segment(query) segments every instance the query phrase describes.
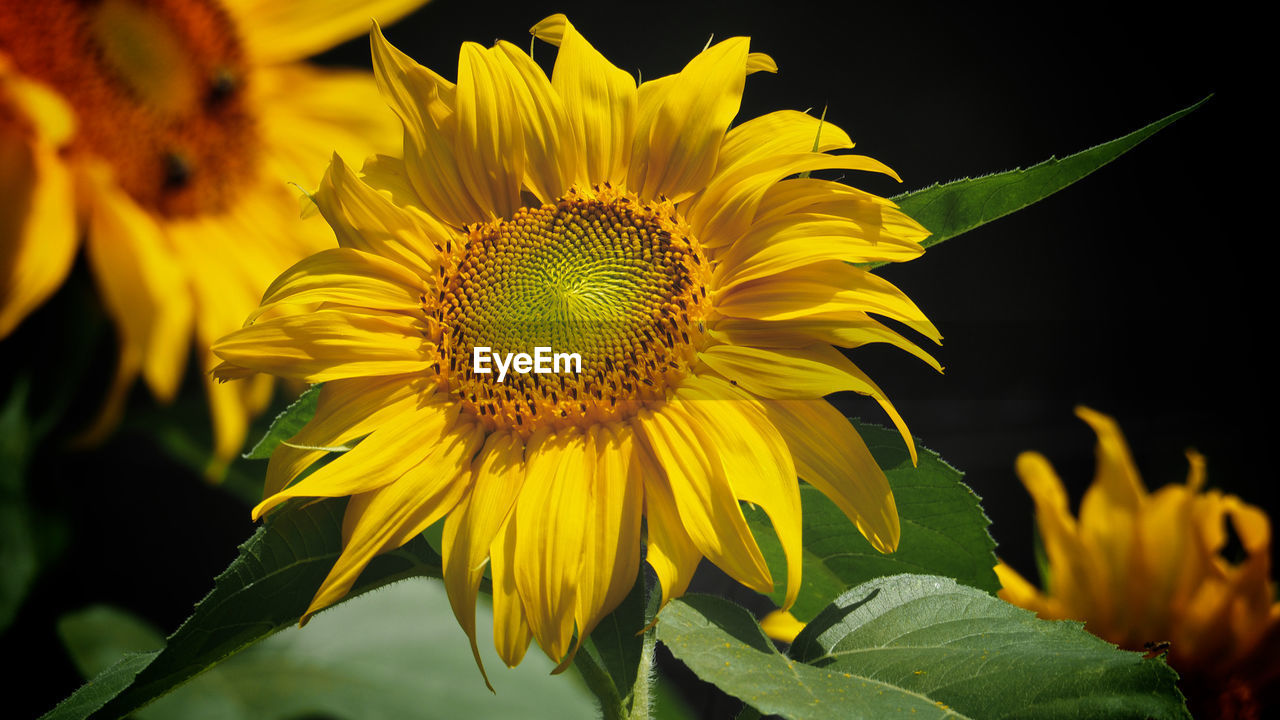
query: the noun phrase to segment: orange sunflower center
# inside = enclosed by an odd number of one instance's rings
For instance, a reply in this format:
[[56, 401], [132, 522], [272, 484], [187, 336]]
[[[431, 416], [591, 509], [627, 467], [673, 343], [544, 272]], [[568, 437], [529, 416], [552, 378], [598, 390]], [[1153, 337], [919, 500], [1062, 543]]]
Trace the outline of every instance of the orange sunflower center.
[[231, 20], [217, 4], [209, 0], [40, 0], [0, 4], [0, 52], [10, 56], [19, 71], [54, 88], [71, 104], [77, 114], [77, 134], [68, 152], [91, 154], [108, 161], [119, 184], [143, 207], [169, 217], [219, 211], [228, 205], [239, 182], [252, 171], [258, 140], [254, 119], [247, 106], [244, 89], [249, 70]]
[[454, 267], [446, 272], [434, 314], [442, 329], [441, 352], [451, 389], [459, 394], [463, 407], [491, 428], [509, 428], [528, 433], [541, 426], [589, 425], [624, 418], [636, 413], [645, 402], [663, 398], [666, 388], [686, 376], [704, 342], [709, 266], [702, 250], [670, 203], [643, 203], [631, 194], [609, 188], [575, 189], [554, 203], [520, 209], [510, 219], [472, 226]]

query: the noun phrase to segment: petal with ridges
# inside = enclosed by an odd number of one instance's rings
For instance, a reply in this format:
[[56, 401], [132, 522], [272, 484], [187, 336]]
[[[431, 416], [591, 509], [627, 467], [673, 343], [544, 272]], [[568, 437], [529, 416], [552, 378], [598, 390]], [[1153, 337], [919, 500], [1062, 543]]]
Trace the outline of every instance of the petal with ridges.
[[379, 489], [353, 496], [349, 501], [344, 519], [342, 552], [302, 617], [303, 624], [313, 614], [343, 598], [375, 555], [399, 548], [452, 510], [469, 486], [469, 463], [483, 439], [483, 431], [476, 425], [461, 423], [449, 432], [422, 461], [395, 480]]
[[523, 441], [513, 433], [496, 433], [489, 436], [475, 463], [474, 479], [469, 496], [446, 518], [442, 546], [444, 582], [454, 615], [469, 639], [475, 660], [491, 690], [477, 646], [475, 615], [477, 598], [490, 548], [508, 517], [518, 495], [523, 481]]
[[887, 234], [879, 223], [862, 225], [843, 218], [813, 213], [795, 213], [753, 227], [720, 257], [713, 279], [713, 285], [723, 291], [743, 282], [772, 275], [809, 264], [829, 260], [857, 263], [876, 262], [901, 262], [921, 256], [925, 249], [916, 241], [900, 239]]
[[697, 199], [688, 217], [693, 230], [704, 246], [712, 249], [731, 244], [747, 231], [756, 216], [756, 211], [765, 196], [786, 177], [799, 173], [830, 169], [841, 169], [883, 173], [898, 180], [897, 174], [880, 162], [868, 157], [859, 155], [832, 155], [808, 152], [768, 156], [746, 163], [723, 175], [718, 175]]
[[214, 346], [214, 351], [224, 363], [214, 370], [219, 377], [237, 377], [236, 367], [314, 383], [336, 379], [374, 375], [392, 375], [425, 370], [435, 362], [429, 344], [424, 338], [424, 321], [403, 315], [366, 310], [358, 312], [353, 308], [313, 310], [299, 305], [299, 313], [264, 320], [228, 335]]
[[839, 391], [852, 391], [873, 397], [888, 415], [901, 434], [915, 464], [917, 457], [913, 439], [900, 415], [877, 385], [839, 351], [827, 344], [816, 344], [808, 347], [780, 350], [724, 345], [711, 346], [698, 355], [707, 365], [728, 380], [732, 380], [749, 392], [769, 399], [817, 399]]
[[593, 630], [597, 623], [623, 600], [635, 584], [640, 562], [640, 533], [643, 504], [643, 481], [636, 465], [634, 431], [627, 427], [601, 427], [595, 434], [595, 458], [595, 480], [591, 487], [588, 510], [589, 524], [585, 535], [581, 580], [578, 588], [576, 617], [580, 641]]
[[636, 84], [631, 75], [615, 67], [578, 32], [562, 13], [547, 18], [530, 29], [536, 37], [559, 47], [551, 79], [552, 85], [563, 100], [569, 121], [573, 127], [580, 159], [577, 181], [589, 186], [608, 181], [616, 184], [625, 181], [636, 117]]
[[768, 516], [783, 549], [786, 560], [786, 592], [783, 607], [788, 608], [794, 603], [800, 588], [802, 561], [802, 514], [796, 468], [786, 441], [750, 395], [718, 378], [689, 376], [674, 393], [676, 400], [694, 422], [693, 426], [709, 446], [715, 447], [733, 491], [738, 499], [760, 506]]
[[458, 406], [454, 403], [436, 401], [400, 414], [388, 420], [352, 449], [300, 481], [266, 498], [253, 509], [252, 516], [256, 520], [288, 499], [303, 497], [339, 497], [369, 492], [397, 482], [413, 467], [427, 457], [439, 452], [440, 446], [448, 442], [458, 414]]
[[[383, 194], [354, 174], [336, 153], [313, 198], [322, 215], [334, 231], [340, 246], [381, 256], [413, 270], [423, 278], [435, 278], [440, 256], [440, 246], [456, 233], [415, 208], [400, 206], [391, 193]], [[378, 166], [386, 169], [386, 162]]]
[[886, 343], [899, 348], [915, 356], [939, 372], [944, 369], [936, 359], [918, 346], [864, 313], [858, 312], [840, 312], [780, 321], [769, 321], [739, 318], [723, 318], [715, 322], [710, 331], [711, 338], [726, 344], [778, 348], [802, 347], [821, 342], [844, 348], [854, 348], [873, 343]]
[[740, 284], [715, 296], [715, 310], [724, 316], [775, 321], [843, 313], [869, 312], [896, 320], [936, 342], [941, 341], [941, 334], [918, 307], [900, 290], [891, 283], [870, 272], [839, 261], [824, 261], [781, 272], [768, 278]]
[[637, 448], [636, 465], [644, 486], [647, 536], [646, 561], [655, 571], [662, 593], [660, 608], [671, 600], [684, 594], [702, 557], [686, 531], [679, 515], [671, 489], [660, 466], [645, 446]]
[[738, 112], [745, 81], [749, 39], [735, 36], [701, 52], [667, 83], [662, 101], [649, 126], [637, 125], [637, 140], [648, 139], [644, 152], [646, 163], [643, 179], [631, 177], [628, 182], [645, 200], [665, 196], [678, 203], [704, 187], [715, 172], [721, 145], [729, 125]]
[[563, 659], [570, 650], [586, 537], [591, 489], [595, 481], [595, 447], [590, 438], [574, 430], [536, 433], [528, 442], [526, 477], [515, 511], [517, 530], [514, 572], [517, 586], [532, 633], [546, 654], [554, 660]]
[[791, 451], [798, 474], [830, 499], [854, 524], [862, 535], [880, 552], [889, 553], [896, 550], [900, 535], [900, 523], [892, 491], [882, 470], [875, 461], [862, 438], [843, 415], [824, 400], [777, 400], [765, 399], [761, 401], [770, 421], [781, 433]]
[[563, 102], [540, 67], [521, 49], [505, 41], [498, 41], [496, 52], [509, 79], [522, 122], [526, 160], [524, 178], [527, 186], [544, 203], [550, 203], [565, 194], [575, 179], [579, 168], [578, 145]]
[[646, 445], [664, 472], [681, 522], [690, 538], [701, 553], [740, 583], [766, 594], [772, 592], [773, 580], [743, 515], [715, 448], [699, 441], [697, 422], [680, 408], [669, 403], [656, 410], [642, 410], [633, 421]]
[[490, 568], [492, 580], [495, 648], [499, 656], [508, 667], [514, 667], [519, 664], [527, 650], [532, 638], [532, 634], [517, 587], [514, 570], [516, 553], [516, 514], [511, 512], [490, 548]]
[[251, 313], [245, 323], [251, 323], [277, 303], [311, 303], [330, 302], [380, 310], [414, 313], [422, 312], [422, 294], [427, 290], [422, 278], [394, 261], [372, 254], [348, 248], [330, 248], [300, 261], [280, 275], [264, 293], [260, 308]]
[[523, 123], [515, 95], [504, 71], [501, 52], [469, 42], [462, 45], [458, 63], [458, 81], [456, 90], [454, 154], [463, 183], [487, 215], [476, 219], [509, 218], [520, 206], [520, 192], [525, 163]]
[[[415, 374], [397, 376], [341, 379], [328, 382], [321, 389], [314, 417], [297, 433], [273, 452], [267, 466], [263, 497], [269, 497], [282, 489], [314, 462], [326, 454], [325, 450], [309, 449], [345, 446], [377, 430], [392, 419], [411, 412], [429, 400], [434, 390], [434, 379]], [[222, 387], [235, 387], [237, 383], [222, 383]]]
[[487, 218], [485, 211], [472, 196], [462, 179], [454, 149], [457, 120], [454, 112], [456, 86], [437, 74], [418, 64], [387, 42], [376, 24], [370, 37], [374, 73], [383, 96], [404, 124], [404, 156], [408, 177], [424, 206], [434, 215], [450, 225], [460, 226]]

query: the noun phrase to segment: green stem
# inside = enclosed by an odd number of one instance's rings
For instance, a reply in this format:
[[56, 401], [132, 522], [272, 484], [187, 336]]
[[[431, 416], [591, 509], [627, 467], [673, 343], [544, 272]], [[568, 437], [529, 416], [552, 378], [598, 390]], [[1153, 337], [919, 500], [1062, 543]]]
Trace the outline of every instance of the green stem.
[[654, 654], [656, 642], [656, 629], [651, 626], [644, 632], [639, 668], [632, 692], [632, 702], [629, 720], [649, 720], [652, 716], [652, 691], [654, 676]]

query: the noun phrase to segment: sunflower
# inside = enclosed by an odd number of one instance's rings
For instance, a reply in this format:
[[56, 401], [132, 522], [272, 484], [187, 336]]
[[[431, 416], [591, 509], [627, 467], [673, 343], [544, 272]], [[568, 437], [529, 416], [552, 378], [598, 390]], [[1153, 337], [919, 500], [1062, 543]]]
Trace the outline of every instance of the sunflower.
[[[1083, 498], [1077, 519], [1070, 516], [1063, 485], [1044, 456], [1027, 452], [1017, 459], [1017, 471], [1035, 503], [1039, 529], [1048, 561], [1043, 592], [1007, 565], [995, 568], [1003, 585], [1000, 596], [1047, 619], [1081, 619], [1094, 634], [1131, 650], [1167, 647], [1169, 663], [1178, 671], [1198, 717], [1260, 717], [1260, 692], [1280, 679], [1280, 659], [1274, 644], [1280, 641], [1280, 602], [1276, 602], [1270, 576], [1270, 526], [1266, 513], [1232, 495], [1202, 490], [1206, 478], [1204, 457], [1189, 450], [1190, 469], [1184, 485], [1168, 485], [1150, 494], [1143, 484], [1117, 423], [1107, 416], [1082, 406], [1076, 413], [1098, 434], [1096, 479]], [[1233, 564], [1223, 556], [1228, 543], [1227, 518], [1242, 547], [1243, 561]]]
[[323, 222], [299, 223], [297, 194], [286, 183], [315, 183], [334, 147], [358, 157], [394, 146], [399, 133], [392, 114], [369, 109], [380, 105], [373, 80], [363, 73], [319, 70], [296, 61], [366, 30], [371, 14], [390, 20], [421, 4], [423, 0], [385, 0], [373, 3], [240, 0], [46, 0], [0, 2], [0, 320], [2, 339], [63, 283], [82, 239], [103, 303], [118, 329], [120, 355], [104, 409], [88, 436], [100, 436], [113, 426], [131, 384], [141, 374], [157, 400], [168, 401], [176, 394], [195, 337], [215, 427], [215, 455], [224, 462], [242, 447], [248, 419], [270, 399], [270, 379], [235, 386], [217, 385], [207, 374], [215, 361], [208, 348], [215, 339], [239, 327], [273, 278], [294, 262], [333, 243]]
[[[508, 666], [519, 663], [533, 637], [550, 658], [563, 662], [637, 581], [644, 521], [648, 561], [660, 581], [663, 603], [683, 593], [703, 556], [755, 591], [772, 592], [775, 582], [738, 505], [751, 502], [766, 510], [785, 550], [787, 607], [800, 586], [801, 514], [797, 475], [827, 493], [882, 552], [895, 549], [900, 529], [891, 489], [855, 429], [822, 397], [846, 389], [875, 397], [912, 444], [901, 419], [876, 385], [835, 347], [890, 342], [934, 363], [922, 350], [871, 316], [882, 315], [939, 338], [921, 311], [894, 286], [854, 264], [916, 258], [928, 233], [887, 200], [809, 173], [823, 169], [893, 172], [870, 157], [828, 152], [853, 146], [845, 132], [804, 113], [782, 110], [731, 127], [748, 75], [777, 68], [739, 36], [707, 47], [676, 74], [637, 84], [592, 47], [562, 14], [537, 23], [532, 34], [559, 47], [550, 78], [523, 50], [507, 42], [461, 46], [456, 84], [399, 53], [375, 27], [370, 41], [378, 87], [404, 124], [404, 158], [374, 157], [357, 174], [336, 155], [314, 198], [341, 245], [300, 262], [277, 279], [244, 328], [215, 344], [223, 380], [268, 373], [323, 385], [315, 418], [270, 459], [264, 501], [252, 511], [255, 519], [292, 498], [349, 497], [343, 529], [344, 550], [311, 603], [307, 616], [341, 599], [374, 555], [397, 548], [443, 517], [444, 577], [453, 610], [475, 649], [474, 606], [487, 564], [494, 596], [495, 645]], [[326, 448], [355, 446], [294, 483]]]

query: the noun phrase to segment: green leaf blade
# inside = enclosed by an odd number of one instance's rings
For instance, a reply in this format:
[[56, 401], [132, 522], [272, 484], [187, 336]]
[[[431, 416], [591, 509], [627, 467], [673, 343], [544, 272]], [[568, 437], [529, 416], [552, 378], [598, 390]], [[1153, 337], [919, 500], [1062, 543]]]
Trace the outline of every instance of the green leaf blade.
[[[792, 612], [801, 621], [809, 621], [847, 588], [881, 576], [914, 573], [943, 575], [994, 594], [1001, 587], [995, 573], [995, 543], [988, 532], [989, 520], [980, 507], [979, 499], [962, 481], [963, 475], [916, 438], [920, 464], [914, 467], [897, 431], [851, 420], [887, 477], [899, 511], [901, 537], [897, 551], [887, 555], [876, 551], [838, 507], [813, 486], [801, 486], [804, 527], [803, 585]], [[748, 509], [747, 518], [776, 577], [784, 577], [785, 558], [766, 515], [758, 509]], [[784, 588], [780, 585], [770, 597], [779, 604], [783, 599]]]
[[[955, 237], [1035, 203], [1082, 179], [1127, 152], [1169, 125], [1197, 109], [1213, 96], [1208, 97], [1126, 135], [1060, 159], [1052, 158], [1031, 167], [938, 184], [894, 197], [900, 208], [933, 234], [922, 243], [927, 248]], [[867, 267], [878, 267], [886, 263], [876, 263]]]
[[796, 719], [924, 717], [1049, 718], [1186, 720], [1190, 717], [1175, 684], [1177, 675], [1162, 661], [1119, 649], [1085, 632], [1079, 623], [1043, 620], [976, 589], [937, 576], [901, 575], [873, 580], [849, 591], [806, 627], [791, 648], [794, 659], [781, 654], [763, 636], [749, 613], [721, 599], [692, 596], [670, 604], [658, 625], [659, 639], [699, 676], [765, 713]]
[[[249, 645], [297, 622], [342, 550], [341, 523], [346, 499], [291, 505], [273, 515], [240, 549], [239, 557], [216, 579], [214, 589], [196, 606], [193, 613], [166, 642], [166, 646], [140, 667], [113, 667], [86, 685], [116, 689], [102, 707], [89, 709], [73, 695], [45, 716], [49, 720], [83, 720], [87, 717], [123, 717]], [[376, 558], [362, 574], [348, 598], [397, 580], [414, 576], [440, 577], [441, 559], [421, 536], [398, 550]]]

